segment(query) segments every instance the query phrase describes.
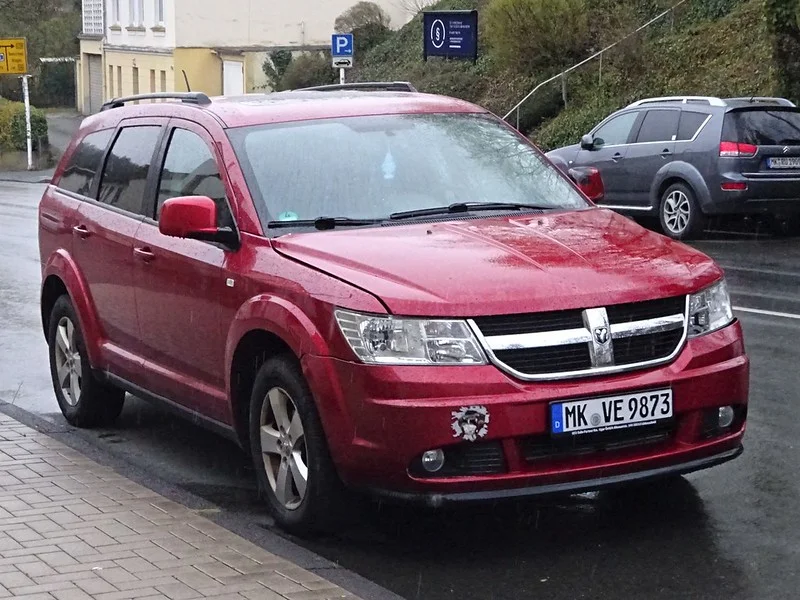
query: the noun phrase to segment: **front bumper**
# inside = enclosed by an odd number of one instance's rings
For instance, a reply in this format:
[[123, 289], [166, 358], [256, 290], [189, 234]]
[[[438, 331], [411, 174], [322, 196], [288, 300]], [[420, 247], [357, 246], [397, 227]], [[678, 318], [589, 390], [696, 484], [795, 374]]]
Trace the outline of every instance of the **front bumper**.
[[[595, 489], [629, 480], [695, 470], [734, 458], [740, 451], [745, 428], [749, 382], [749, 363], [744, 351], [740, 325], [736, 323], [722, 330], [689, 341], [676, 360], [665, 366], [603, 377], [529, 383], [514, 380], [492, 365], [473, 367], [394, 367], [372, 366], [324, 357], [304, 356], [303, 368], [319, 407], [334, 462], [344, 483], [401, 498], [419, 498], [428, 503]], [[647, 443], [607, 447], [597, 451], [564, 452], [548, 450], [549, 435], [548, 410], [551, 402], [659, 389], [672, 387], [675, 418], [669, 429]], [[486, 472], [487, 456], [479, 454], [469, 470], [436, 476], [425, 474], [415, 467], [424, 451], [440, 448], [457, 453], [491, 447], [493, 471]], [[453, 413], [471, 405], [485, 407], [490, 416], [487, 434], [473, 443], [453, 434]], [[725, 404], [736, 407], [738, 417], [731, 428], [709, 435], [704, 420], [708, 413]]]

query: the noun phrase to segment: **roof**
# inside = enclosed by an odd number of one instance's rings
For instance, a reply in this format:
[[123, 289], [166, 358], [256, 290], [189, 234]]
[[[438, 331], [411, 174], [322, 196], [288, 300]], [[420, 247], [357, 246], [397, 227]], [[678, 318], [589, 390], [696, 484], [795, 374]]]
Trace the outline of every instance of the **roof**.
[[[470, 103], [449, 97], [411, 92], [343, 90], [299, 90], [294, 91], [209, 98], [203, 94], [153, 94], [115, 100], [108, 103], [106, 108], [125, 112], [124, 116], [187, 116], [187, 111], [202, 110], [213, 114], [227, 127], [236, 127], [320, 119], [375, 115], [442, 113], [487, 113], [485, 109]], [[125, 104], [137, 98], [142, 101], [147, 98], [181, 100], [181, 102], [142, 103], [134, 106]]]

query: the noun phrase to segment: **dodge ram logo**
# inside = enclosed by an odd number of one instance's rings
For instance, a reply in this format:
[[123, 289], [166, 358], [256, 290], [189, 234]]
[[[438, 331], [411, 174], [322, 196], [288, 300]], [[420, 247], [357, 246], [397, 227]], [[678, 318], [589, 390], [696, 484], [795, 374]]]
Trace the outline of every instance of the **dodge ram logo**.
[[594, 337], [597, 342], [602, 345], [606, 344], [609, 340], [609, 331], [607, 327], [603, 326], [594, 329]]

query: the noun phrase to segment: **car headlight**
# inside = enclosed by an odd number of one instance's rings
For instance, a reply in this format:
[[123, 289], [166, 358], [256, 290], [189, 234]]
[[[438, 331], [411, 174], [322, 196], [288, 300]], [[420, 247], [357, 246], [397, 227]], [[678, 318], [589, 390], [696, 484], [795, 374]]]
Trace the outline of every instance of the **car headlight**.
[[486, 363], [486, 359], [475, 337], [465, 321], [457, 320], [435, 320], [400, 318], [360, 314], [337, 309], [335, 315], [342, 333], [357, 356], [365, 363], [401, 365], [478, 365]]
[[715, 331], [730, 324], [733, 320], [733, 314], [730, 299], [725, 281], [721, 280], [715, 284], [697, 293], [690, 296], [689, 305], [689, 337], [695, 337]]

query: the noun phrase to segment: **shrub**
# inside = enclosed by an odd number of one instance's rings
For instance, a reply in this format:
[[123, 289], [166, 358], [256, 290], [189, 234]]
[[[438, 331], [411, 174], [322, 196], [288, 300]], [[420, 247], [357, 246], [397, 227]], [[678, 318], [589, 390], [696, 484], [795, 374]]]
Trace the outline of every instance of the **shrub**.
[[[0, 106], [0, 151], [24, 151], [27, 147], [25, 115], [24, 104], [16, 102], [2, 102]], [[38, 149], [40, 140], [43, 144], [47, 144], [48, 127], [45, 115], [41, 110], [31, 107], [31, 115], [32, 135], [35, 149]]]
[[501, 64], [524, 74], [534, 74], [540, 71], [551, 71], [560, 66], [568, 66], [583, 56], [590, 43], [588, 14], [586, 0], [495, 0], [487, 7], [485, 19], [485, 32], [488, 43]]
[[325, 53], [308, 52], [300, 55], [292, 60], [281, 79], [278, 90], [287, 90], [313, 86], [330, 84], [335, 82], [335, 72], [331, 65], [331, 60], [329, 54]]
[[373, 2], [364, 1], [360, 1], [336, 18], [335, 23], [335, 31], [338, 33], [349, 33], [369, 25], [379, 25], [388, 28], [390, 24], [390, 17], [381, 7]]
[[277, 50], [270, 53], [268, 57], [262, 65], [262, 69], [267, 78], [270, 89], [274, 90], [279, 89], [281, 82], [293, 59], [293, 55], [291, 51], [287, 50]]

